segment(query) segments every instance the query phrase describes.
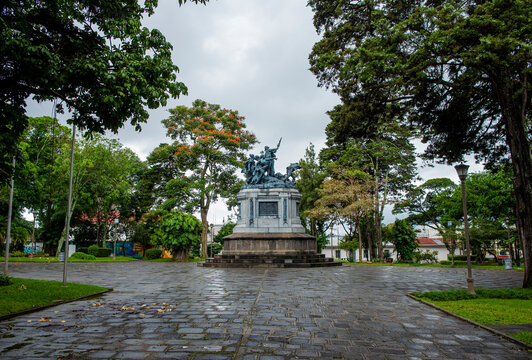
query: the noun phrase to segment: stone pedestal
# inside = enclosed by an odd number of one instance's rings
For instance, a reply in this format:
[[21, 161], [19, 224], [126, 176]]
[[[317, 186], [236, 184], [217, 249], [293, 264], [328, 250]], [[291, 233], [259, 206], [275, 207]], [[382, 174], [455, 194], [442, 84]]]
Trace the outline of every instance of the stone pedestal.
[[316, 239], [306, 233], [300, 221], [299, 210], [300, 193], [294, 188], [248, 188], [240, 191], [237, 196], [238, 202], [238, 220], [232, 234], [224, 238], [224, 248], [223, 253], [205, 261], [202, 265], [208, 267], [244, 267], [261, 266], [284, 267], [303, 267], [341, 265], [341, 264], [325, 257], [321, 254], [317, 254]]

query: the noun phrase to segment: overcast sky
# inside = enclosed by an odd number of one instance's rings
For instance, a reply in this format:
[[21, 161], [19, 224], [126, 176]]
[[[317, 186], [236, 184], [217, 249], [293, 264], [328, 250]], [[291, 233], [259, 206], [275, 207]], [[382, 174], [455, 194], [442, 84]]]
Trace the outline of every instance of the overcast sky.
[[[324, 129], [328, 122], [326, 112], [338, 104], [338, 97], [325, 89], [317, 87], [317, 80], [309, 70], [308, 56], [314, 43], [319, 40], [312, 23], [312, 10], [306, 6], [306, 0], [211, 0], [206, 6], [188, 3], [179, 8], [176, 0], [160, 0], [155, 14], [144, 22], [146, 26], [159, 29], [173, 46], [173, 60], [180, 70], [177, 78], [188, 86], [188, 95], [169, 101], [167, 107], [151, 111], [150, 118], [139, 133], [127, 124], [117, 136], [124, 145], [132, 149], [143, 159], [162, 142], [170, 142], [160, 121], [168, 117], [168, 109], [181, 105], [190, 106], [195, 99], [201, 99], [237, 111], [246, 118], [247, 128], [255, 134], [259, 141], [252, 153], [258, 153], [266, 145], [274, 147], [282, 136], [282, 143], [277, 155], [276, 170], [282, 172], [289, 163], [296, 162], [304, 156], [305, 149], [313, 142], [319, 151], [325, 141]], [[454, 168], [447, 166], [421, 169], [420, 174], [425, 179], [437, 177], [448, 177], [458, 182]], [[52, 115], [51, 104], [31, 104], [28, 109], [28, 116]], [[223, 204], [215, 204], [209, 216], [209, 221], [219, 223], [229, 215]], [[393, 221], [395, 217], [387, 213], [385, 223]]]

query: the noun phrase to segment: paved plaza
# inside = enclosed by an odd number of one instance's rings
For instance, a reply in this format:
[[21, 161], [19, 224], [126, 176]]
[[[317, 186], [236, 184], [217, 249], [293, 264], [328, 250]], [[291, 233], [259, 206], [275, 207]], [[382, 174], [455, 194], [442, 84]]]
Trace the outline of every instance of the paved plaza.
[[[413, 291], [440, 290], [465, 286], [466, 269], [414, 267], [352, 266], [304, 269], [217, 269], [199, 267], [192, 263], [131, 262], [127, 263], [75, 263], [69, 265], [69, 281], [112, 287], [114, 291], [97, 299], [78, 301], [0, 322], [0, 359], [258, 359], [262, 360], [305, 359], [530, 359], [531, 355], [525, 348], [409, 298], [405, 295]], [[515, 287], [521, 284], [523, 272], [474, 269], [475, 285], [479, 287]], [[62, 281], [62, 264], [10, 264], [11, 276]], [[40, 322], [43, 317], [51, 321]]]

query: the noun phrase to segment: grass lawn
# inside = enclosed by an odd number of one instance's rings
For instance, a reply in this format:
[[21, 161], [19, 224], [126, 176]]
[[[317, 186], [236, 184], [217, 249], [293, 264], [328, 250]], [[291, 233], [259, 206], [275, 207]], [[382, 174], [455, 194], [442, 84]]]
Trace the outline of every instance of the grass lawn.
[[[100, 257], [95, 260], [90, 260], [78, 259], [69, 257], [68, 262], [122, 262], [137, 261], [137, 259], [130, 257], [117, 256], [115, 261], [111, 256], [109, 257]], [[31, 261], [29, 257], [9, 257], [9, 262], [58, 262], [58, 257], [35, 257]], [[5, 261], [4, 257], [0, 257], [1, 262]]]
[[108, 288], [91, 285], [72, 283], [67, 283], [66, 287], [62, 287], [62, 282], [56, 281], [39, 280], [16, 278], [11, 278], [14, 282], [10, 285], [4, 286], [0, 286], [0, 316], [2, 316], [38, 307], [56, 304], [54, 303], [70, 300], [108, 290]]
[[[477, 295], [469, 295], [465, 289], [461, 290], [439, 291], [420, 293], [411, 293], [415, 296], [451, 312], [484, 325], [493, 325], [532, 324], [532, 289], [514, 288], [509, 289], [475, 289]], [[521, 332], [514, 334], [509, 334], [521, 340], [532, 344], [532, 332]]]

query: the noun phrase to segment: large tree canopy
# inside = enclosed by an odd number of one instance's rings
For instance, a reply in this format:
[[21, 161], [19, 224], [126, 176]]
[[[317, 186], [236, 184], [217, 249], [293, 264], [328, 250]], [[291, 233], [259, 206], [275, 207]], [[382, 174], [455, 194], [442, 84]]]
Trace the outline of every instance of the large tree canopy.
[[[7, 0], [0, 5], [0, 151], [3, 170], [0, 180], [5, 180], [7, 174], [11, 172], [5, 158], [13, 155], [19, 138], [27, 124], [25, 109], [27, 99], [31, 96], [38, 100], [59, 100], [58, 110], [69, 109], [75, 126], [90, 132], [102, 132], [107, 129], [115, 132], [128, 120], [139, 129], [148, 116], [146, 108], [155, 108], [166, 104], [167, 99], [187, 92], [184, 84], [176, 80], [177, 66], [172, 63], [171, 56], [172, 46], [158, 30], [141, 26], [141, 19], [154, 13], [157, 0], [109, 0], [105, 1], [87, 0], [48, 1], [26, 0], [19, 1]], [[192, 0], [203, 3], [208, 0]], [[181, 4], [187, 0], [176, 0]]]
[[[170, 117], [162, 121], [167, 130], [167, 135], [176, 141], [172, 145], [175, 150], [174, 156], [179, 178], [167, 184], [176, 189], [186, 188], [189, 193], [189, 199], [194, 208], [200, 211], [202, 226], [202, 253], [205, 258], [207, 254], [207, 244], [208, 224], [207, 217], [210, 205], [220, 197], [228, 199], [234, 197], [242, 185], [235, 172], [241, 169], [246, 158], [246, 153], [257, 141], [254, 134], [246, 130], [245, 118], [239, 115], [238, 111], [226, 109], [216, 104], [211, 104], [199, 99], [193, 102], [192, 107], [179, 106], [170, 110]], [[179, 182], [184, 182], [189, 185], [181, 186]]]
[[310, 0], [309, 4], [315, 12], [315, 26], [324, 38], [316, 44], [310, 57], [312, 71], [317, 75], [321, 85], [329, 86], [341, 96], [343, 104], [334, 110], [328, 131], [339, 140], [345, 136], [370, 134], [385, 121], [412, 123], [416, 125], [424, 141], [428, 142], [427, 155], [445, 160], [450, 163], [462, 160], [465, 154], [474, 153], [478, 159], [488, 163], [497, 162], [509, 156], [513, 165], [518, 229], [525, 246], [525, 286], [532, 286], [532, 170], [530, 143], [532, 136], [530, 124], [531, 107], [528, 94], [531, 89], [529, 78], [532, 74], [532, 3], [526, 0], [450, 1], [405, 1], [399, 2], [364, 0]]

